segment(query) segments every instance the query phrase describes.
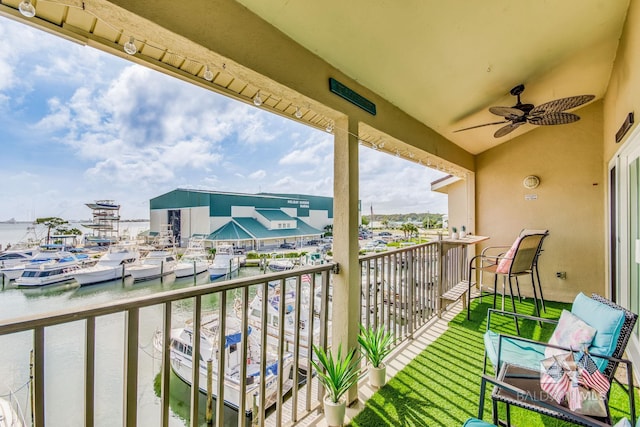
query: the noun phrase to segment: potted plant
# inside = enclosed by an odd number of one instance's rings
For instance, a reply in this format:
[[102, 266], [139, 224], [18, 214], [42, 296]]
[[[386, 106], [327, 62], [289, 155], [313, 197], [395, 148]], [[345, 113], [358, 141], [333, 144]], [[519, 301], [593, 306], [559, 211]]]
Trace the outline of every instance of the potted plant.
[[460, 232], [459, 237], [462, 238], [466, 237], [466, 226], [462, 224]]
[[313, 350], [317, 358], [317, 362], [312, 359], [311, 362], [317, 373], [318, 378], [324, 387], [327, 393], [324, 400], [324, 408], [326, 421], [329, 426], [341, 426], [344, 421], [346, 406], [346, 400], [341, 398], [351, 387], [357, 383], [360, 372], [359, 365], [359, 360], [356, 356], [356, 348], [352, 349], [346, 353], [343, 358], [340, 344], [338, 347], [337, 354], [335, 358], [331, 352], [325, 352], [324, 348], [313, 346]]
[[385, 330], [381, 324], [377, 329], [369, 328], [365, 328], [361, 323], [360, 328], [360, 334], [358, 337], [358, 341], [361, 347], [363, 355], [371, 365], [369, 369], [369, 381], [370, 385], [377, 388], [381, 387], [385, 384], [386, 376], [386, 366], [383, 361], [392, 350], [390, 345], [392, 338], [391, 333]]
[[452, 229], [451, 238], [455, 240], [456, 239], [458, 239], [458, 232], [457, 227], [452, 227]]

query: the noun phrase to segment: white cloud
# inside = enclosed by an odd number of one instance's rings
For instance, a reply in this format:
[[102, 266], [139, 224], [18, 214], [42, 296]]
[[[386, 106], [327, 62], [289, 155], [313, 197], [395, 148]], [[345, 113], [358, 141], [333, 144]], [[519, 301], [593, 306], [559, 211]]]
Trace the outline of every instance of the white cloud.
[[255, 180], [259, 180], [263, 179], [267, 176], [267, 172], [265, 170], [261, 169], [252, 173], [247, 177], [250, 179]]
[[[332, 196], [333, 190], [333, 140], [331, 135], [255, 108], [91, 48], [77, 45], [0, 17], [0, 109], [5, 113], [0, 128], [0, 139], [12, 142], [9, 149], [2, 147], [6, 165], [0, 173], [3, 182], [11, 182], [12, 177], [25, 177], [22, 185], [9, 185], [0, 212], [0, 218], [60, 215], [76, 218], [88, 217], [85, 202], [101, 198], [118, 200], [123, 206], [123, 217], [147, 218], [149, 199], [178, 187], [245, 192], [272, 191]], [[360, 160], [360, 197], [365, 211], [371, 203], [377, 213], [446, 211], [446, 196], [429, 192], [429, 183], [443, 174], [372, 150], [362, 149]]]

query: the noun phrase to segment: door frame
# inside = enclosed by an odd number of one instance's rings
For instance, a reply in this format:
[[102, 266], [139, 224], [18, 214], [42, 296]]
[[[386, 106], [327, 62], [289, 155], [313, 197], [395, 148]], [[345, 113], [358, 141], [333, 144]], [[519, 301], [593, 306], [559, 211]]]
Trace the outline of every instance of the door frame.
[[[626, 308], [630, 307], [630, 280], [629, 273], [630, 263], [635, 262], [630, 259], [631, 254], [629, 249], [631, 242], [630, 236], [629, 199], [629, 175], [628, 171], [630, 162], [640, 156], [640, 126], [637, 126], [632, 132], [627, 140], [617, 151], [608, 163], [607, 176], [608, 181], [607, 204], [607, 252], [608, 258], [607, 271], [609, 298], [613, 293], [618, 304]], [[635, 366], [640, 366], [640, 341], [636, 335], [632, 333], [627, 350], [627, 355]], [[638, 379], [637, 368], [635, 374]]]

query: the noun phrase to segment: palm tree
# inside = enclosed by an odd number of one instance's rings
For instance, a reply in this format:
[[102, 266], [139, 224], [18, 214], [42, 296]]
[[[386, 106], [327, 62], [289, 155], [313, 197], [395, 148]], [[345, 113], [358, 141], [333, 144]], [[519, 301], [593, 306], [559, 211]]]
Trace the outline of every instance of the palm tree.
[[404, 234], [405, 238], [413, 236], [414, 234], [418, 232], [417, 228], [414, 224], [410, 223], [403, 223], [401, 227], [400, 227]]
[[46, 243], [49, 244], [50, 242], [50, 234], [52, 228], [57, 228], [65, 224], [68, 224], [68, 221], [62, 219], [57, 217], [47, 217], [43, 218], [37, 218], [35, 222], [37, 224], [44, 224], [47, 228], [47, 236]]

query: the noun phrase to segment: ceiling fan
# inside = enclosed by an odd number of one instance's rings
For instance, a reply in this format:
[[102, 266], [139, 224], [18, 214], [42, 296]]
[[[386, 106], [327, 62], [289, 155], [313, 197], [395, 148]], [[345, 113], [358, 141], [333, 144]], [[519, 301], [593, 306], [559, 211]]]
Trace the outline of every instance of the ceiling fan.
[[500, 128], [494, 133], [494, 137], [498, 138], [506, 135], [513, 131], [523, 124], [528, 123], [536, 125], [547, 125], [568, 124], [579, 120], [580, 116], [564, 111], [580, 106], [594, 99], [595, 95], [581, 95], [558, 99], [535, 106], [531, 104], [522, 104], [520, 98], [521, 93], [524, 91], [525, 85], [521, 84], [511, 89], [510, 94], [517, 97], [517, 103], [512, 107], [495, 106], [489, 108], [489, 111], [494, 114], [505, 118], [505, 120], [468, 127], [453, 132], [458, 132], [486, 126], [508, 123], [507, 125]]

